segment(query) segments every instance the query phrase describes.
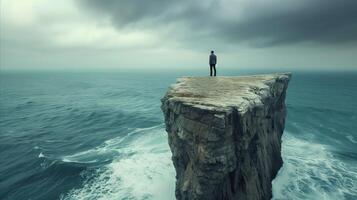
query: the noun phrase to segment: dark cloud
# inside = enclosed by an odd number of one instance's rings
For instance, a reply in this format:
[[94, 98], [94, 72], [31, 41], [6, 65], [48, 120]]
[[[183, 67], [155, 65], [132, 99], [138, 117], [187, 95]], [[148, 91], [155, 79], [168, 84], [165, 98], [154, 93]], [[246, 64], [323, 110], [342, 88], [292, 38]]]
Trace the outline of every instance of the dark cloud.
[[[173, 8], [179, 5], [178, 1], [170, 0], [158, 0], [150, 1], [134, 0], [104, 0], [100, 1], [96, 0], [79, 0], [80, 5], [84, 5], [85, 7], [90, 9], [100, 14], [109, 16], [112, 20], [113, 24], [119, 26], [123, 26], [137, 23], [146, 22], [164, 21], [173, 19], [172, 12], [174, 12]], [[187, 10], [187, 7], [183, 8]]]
[[[219, 38], [228, 42], [248, 42], [255, 45], [262, 46], [270, 46], [295, 43], [307, 41], [328, 44], [337, 44], [355, 42], [357, 41], [357, 0], [351, 0], [277, 0], [263, 1], [259, 0], [247, 1], [229, 1], [209, 0], [205, 1], [193, 0], [149, 0], [79, 0], [80, 6], [88, 8], [92, 11], [110, 17], [113, 24], [119, 28], [125, 27], [129, 27], [138, 29], [151, 27], [153, 29], [158, 29], [164, 26], [177, 24], [175, 31], [182, 38], [189, 38], [193, 40], [198, 37], [215, 38]], [[233, 13], [231, 18], [227, 18], [227, 12], [231, 12], [236, 9], [236, 15]]]
[[357, 1], [349, 0], [336, 1], [330, 0], [316, 0], [296, 10], [292, 9], [288, 11], [278, 9], [266, 16], [263, 12], [259, 17], [239, 23], [231, 23], [225, 24], [220, 33], [232, 40], [238, 41], [242, 39], [261, 39], [265, 45], [272, 45], [305, 41], [311, 41], [323, 43], [334, 43], [355, 42], [357, 39]]

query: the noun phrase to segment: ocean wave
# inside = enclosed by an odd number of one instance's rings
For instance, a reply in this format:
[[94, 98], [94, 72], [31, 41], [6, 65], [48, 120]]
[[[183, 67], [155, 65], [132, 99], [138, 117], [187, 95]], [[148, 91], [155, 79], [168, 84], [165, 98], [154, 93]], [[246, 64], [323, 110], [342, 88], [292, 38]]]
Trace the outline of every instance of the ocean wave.
[[285, 132], [283, 138], [282, 152], [284, 164], [277, 177], [273, 182], [273, 200], [294, 199], [325, 199], [330, 200], [341, 199], [339, 200], [357, 198], [357, 166], [350, 163], [343, 162], [335, 157], [329, 149], [329, 147], [321, 144], [310, 142], [306, 140], [296, 138], [289, 133]]
[[45, 157], [43, 153], [42, 152], [37, 156], [40, 158], [44, 158]]
[[332, 113], [343, 116], [348, 116], [352, 118], [356, 117], [355, 116], [353, 110], [351, 113], [351, 110], [342, 110], [337, 108], [329, 107], [324, 107], [318, 104], [314, 105], [299, 105], [291, 104], [287, 103], [287, 107], [289, 111], [300, 113], [304, 113], [304, 111], [308, 111], [309, 113], [313, 112], [325, 114], [328, 113]]
[[14, 111], [21, 111], [28, 108], [33, 106], [37, 104], [36, 103], [35, 101], [27, 100], [23, 102], [18, 102], [14, 109]]
[[161, 200], [174, 199], [175, 172], [171, 160], [171, 153], [168, 146], [165, 132], [162, 124], [157, 126], [146, 128], [137, 128], [125, 137], [119, 137], [107, 141], [100, 147], [94, 151], [106, 151], [110, 149], [114, 149], [121, 153], [112, 162], [98, 169], [93, 173], [88, 174], [84, 173], [84, 181], [81, 188], [73, 189], [66, 194], [62, 195], [61, 200], [82, 199], [120, 199], [124, 198], [131, 199], [150, 199]]
[[[174, 192], [175, 174], [171, 159], [171, 155], [164, 130], [163, 125], [153, 127], [136, 129], [125, 137], [119, 137], [106, 141], [101, 147], [96, 149], [95, 151], [117, 150], [120, 154], [108, 164], [92, 173], [84, 173], [84, 181], [81, 187], [70, 191], [66, 194], [62, 195], [61, 200], [84, 199], [119, 199], [123, 198], [139, 200], [144, 199], [155, 199], [159, 200], [174, 199]], [[273, 200], [298, 199], [325, 199], [329, 200], [342, 199], [352, 199], [357, 196], [357, 167], [350, 164], [342, 162], [334, 156], [327, 146], [294, 137], [291, 133], [285, 132], [283, 138], [283, 146], [282, 151], [284, 164], [277, 177], [273, 182]], [[82, 156], [93, 151], [86, 151], [73, 155]]]
[[351, 135], [347, 135], [346, 138], [353, 143], [357, 144], [357, 140]]
[[139, 134], [137, 133], [143, 134], [143, 132], [145, 132], [159, 128], [161, 128], [164, 126], [162, 124], [154, 126], [145, 128], [136, 128], [131, 131], [125, 135], [124, 136], [120, 136], [106, 141], [102, 144], [97, 147], [83, 151], [75, 153], [71, 155], [63, 156], [61, 160], [64, 162], [88, 163], [98, 162], [99, 159], [105, 159], [114, 158], [120, 156], [124, 156], [125, 152], [123, 150], [126, 144], [130, 141], [134, 139], [135, 134]]

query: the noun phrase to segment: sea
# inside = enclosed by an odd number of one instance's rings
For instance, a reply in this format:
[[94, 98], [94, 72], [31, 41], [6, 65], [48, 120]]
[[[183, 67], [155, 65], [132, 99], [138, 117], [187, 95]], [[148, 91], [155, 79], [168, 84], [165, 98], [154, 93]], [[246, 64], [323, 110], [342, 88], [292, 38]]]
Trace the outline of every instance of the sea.
[[[81, 71], [31, 71], [0, 71], [0, 200], [7, 200], [112, 200], [175, 200], [175, 173], [164, 125], [160, 99], [171, 84], [175, 83], [178, 76], [206, 76], [207, 71], [198, 71], [190, 72], [182, 70], [172, 71], [103, 70]], [[288, 113], [285, 130], [282, 139], [282, 155], [284, 163], [273, 183], [273, 200], [357, 200], [357, 72], [310, 72], [298, 71], [294, 73], [288, 89], [286, 102]], [[253, 71], [243, 71], [237, 70], [218, 71], [218, 75], [241, 75], [271, 73], [267, 70]]]

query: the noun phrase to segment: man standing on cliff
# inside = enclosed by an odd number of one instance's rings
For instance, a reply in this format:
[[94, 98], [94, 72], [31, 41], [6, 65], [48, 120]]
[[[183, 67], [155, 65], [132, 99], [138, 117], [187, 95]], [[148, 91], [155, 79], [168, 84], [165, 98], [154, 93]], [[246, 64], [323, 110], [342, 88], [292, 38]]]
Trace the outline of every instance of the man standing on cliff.
[[216, 69], [217, 57], [214, 53], [214, 51], [211, 51], [211, 55], [209, 57], [210, 73], [210, 76], [212, 76], [212, 67], [214, 71], [214, 76], [216, 76]]

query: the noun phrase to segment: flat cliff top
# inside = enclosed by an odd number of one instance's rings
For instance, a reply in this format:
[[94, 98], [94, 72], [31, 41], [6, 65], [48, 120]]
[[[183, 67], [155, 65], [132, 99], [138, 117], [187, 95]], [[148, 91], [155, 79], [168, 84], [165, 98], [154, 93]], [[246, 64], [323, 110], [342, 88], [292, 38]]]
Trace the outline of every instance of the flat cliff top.
[[287, 85], [290, 79], [291, 75], [290, 73], [280, 73], [278, 74], [270, 74], [246, 76], [229, 76], [207, 77], [185, 77], [179, 78], [177, 83], [172, 85], [163, 100], [175, 101], [179, 101], [187, 105], [190, 105], [198, 108], [212, 110], [223, 111], [232, 107], [236, 107], [240, 113], [247, 110], [250, 106], [262, 104], [262, 99], [273, 95], [275, 90], [283, 90]]

